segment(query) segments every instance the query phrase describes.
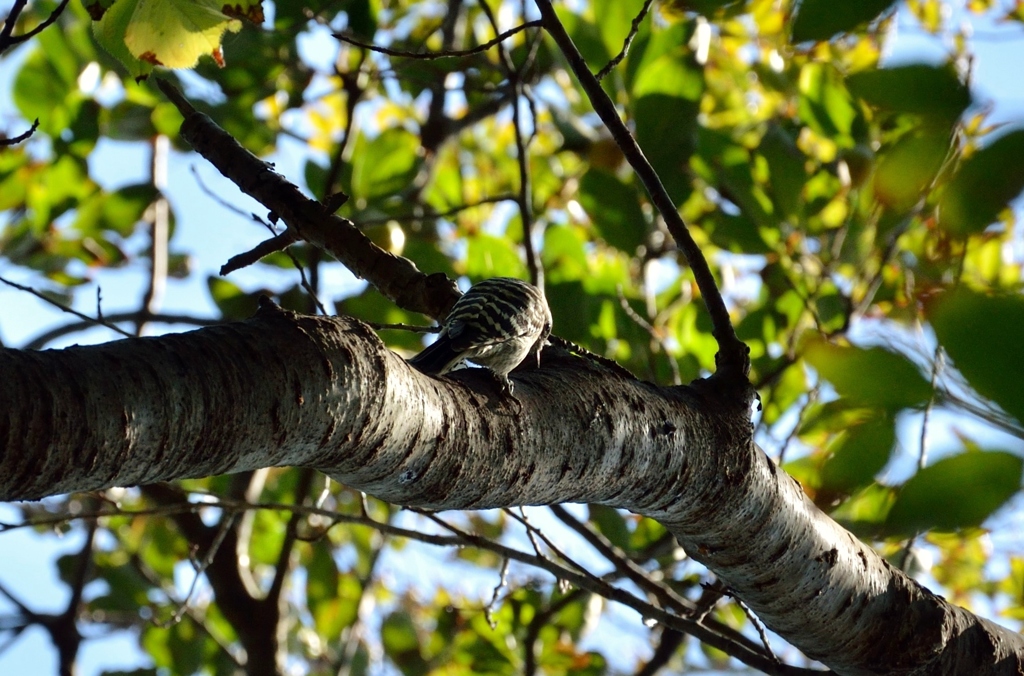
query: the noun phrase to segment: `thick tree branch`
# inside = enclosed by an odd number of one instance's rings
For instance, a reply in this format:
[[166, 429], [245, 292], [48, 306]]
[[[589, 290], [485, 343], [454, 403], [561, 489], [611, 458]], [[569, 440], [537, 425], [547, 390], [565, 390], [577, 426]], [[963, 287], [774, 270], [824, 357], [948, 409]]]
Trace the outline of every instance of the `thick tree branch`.
[[441, 273], [426, 275], [410, 261], [379, 248], [350, 221], [335, 215], [317, 201], [303, 195], [299, 189], [273, 170], [269, 165], [251, 154], [207, 116], [195, 110], [179, 91], [166, 81], [157, 79], [159, 86], [185, 118], [181, 128], [181, 135], [192, 147], [242, 190], [268, 208], [307, 241], [329, 252], [359, 277], [366, 279], [384, 295], [400, 307], [436, 318], [444, 316], [460, 295], [454, 283]]
[[745, 413], [729, 407], [731, 396], [717, 397], [715, 380], [695, 388], [662, 388], [620, 376], [586, 360], [552, 348], [545, 352], [542, 368], [514, 371], [516, 402], [501, 394], [489, 376], [471, 368], [440, 379], [423, 376], [385, 348], [364, 324], [345, 318], [302, 316], [265, 304], [252, 320], [188, 333], [47, 352], [0, 350], [0, 499], [36, 498], [51, 494], [284, 465], [315, 467], [342, 483], [393, 503], [433, 509], [459, 509], [567, 502], [601, 503], [646, 515], [663, 523], [692, 557], [707, 565], [768, 627], [840, 673], [955, 673], [958, 660], [989, 666], [989, 673], [1010, 673], [1024, 662], [1024, 638], [931, 595], [818, 510], [795, 482], [753, 446]]

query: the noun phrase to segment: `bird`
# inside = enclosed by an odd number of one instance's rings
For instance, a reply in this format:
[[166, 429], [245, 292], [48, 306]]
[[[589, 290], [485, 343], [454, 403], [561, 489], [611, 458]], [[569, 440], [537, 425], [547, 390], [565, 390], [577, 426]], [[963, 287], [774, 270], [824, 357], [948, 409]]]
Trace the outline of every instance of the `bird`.
[[552, 329], [552, 317], [544, 295], [536, 286], [515, 278], [497, 277], [484, 280], [474, 285], [457, 301], [444, 321], [438, 339], [408, 361], [411, 365], [426, 375], [443, 375], [467, 360], [488, 368], [494, 375], [504, 393], [513, 394], [513, 385], [507, 374], [529, 357], [540, 366], [540, 353]]

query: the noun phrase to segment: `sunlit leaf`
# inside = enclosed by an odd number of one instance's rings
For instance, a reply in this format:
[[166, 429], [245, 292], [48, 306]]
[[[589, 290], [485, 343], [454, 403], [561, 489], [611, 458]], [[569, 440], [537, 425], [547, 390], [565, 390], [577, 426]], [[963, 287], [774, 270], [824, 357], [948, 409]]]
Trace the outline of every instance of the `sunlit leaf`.
[[217, 277], [210, 276], [207, 280], [208, 287], [213, 301], [221, 311], [225, 319], [244, 319], [250, 317], [257, 308], [257, 294], [247, 293], [230, 281]]
[[484, 233], [480, 233], [469, 240], [467, 249], [465, 274], [476, 281], [487, 278], [500, 276], [526, 279], [526, 267], [514, 245], [508, 239]]
[[850, 94], [836, 69], [829, 65], [811, 62], [805, 65], [800, 71], [798, 84], [800, 93], [798, 105], [802, 120], [816, 132], [832, 139], [842, 145], [852, 145], [851, 133], [858, 114]]
[[351, 187], [352, 197], [356, 199], [369, 200], [394, 194], [409, 186], [420, 164], [420, 143], [417, 137], [404, 129], [394, 128], [385, 131], [372, 140], [367, 140], [365, 136], [359, 136], [353, 156]]

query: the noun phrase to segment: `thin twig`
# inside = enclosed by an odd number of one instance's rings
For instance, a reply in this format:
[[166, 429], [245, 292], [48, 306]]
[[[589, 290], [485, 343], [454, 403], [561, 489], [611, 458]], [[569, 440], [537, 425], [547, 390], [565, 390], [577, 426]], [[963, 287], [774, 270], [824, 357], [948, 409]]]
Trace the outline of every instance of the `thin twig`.
[[[105, 315], [104, 320], [109, 323], [142, 321], [169, 324], [184, 324], [202, 327], [215, 325], [224, 323], [222, 319], [202, 318], [184, 315], [162, 313], [152, 314], [136, 311]], [[25, 344], [24, 349], [35, 350], [41, 349], [57, 338], [93, 327], [96, 323], [95, 319], [87, 318], [83, 321], [78, 321], [52, 329], [38, 336]]]
[[[294, 548], [299, 538], [299, 524], [306, 516], [297, 511], [290, 514], [274, 568], [274, 574], [269, 588], [264, 598], [265, 602], [272, 605], [278, 605], [287, 578], [291, 568], [290, 564]], [[304, 503], [311, 490], [315, 471], [308, 468], [302, 468], [293, 494], [297, 505]]]
[[[242, 501], [220, 500], [216, 502], [188, 502], [154, 508], [135, 510], [102, 509], [92, 513], [66, 514], [35, 519], [18, 524], [0, 524], [0, 533], [22, 528], [64, 523], [75, 518], [95, 519], [109, 517], [132, 518], [140, 516], [169, 515], [195, 512], [213, 506], [236, 511], [252, 509], [301, 513], [326, 517], [335, 524], [347, 523], [368, 526], [388, 535], [402, 537], [436, 546], [455, 547], [470, 546], [488, 550], [501, 556], [545, 570], [557, 578], [566, 580], [578, 587], [627, 606], [667, 627], [689, 634], [750, 666], [770, 674], [784, 674], [788, 676], [817, 676], [826, 672], [778, 664], [759, 650], [753, 650], [739, 641], [746, 638], [726, 626], [710, 626], [671, 614], [589, 574], [583, 574], [547, 559], [464, 532], [441, 522], [446, 529], [457, 533], [453, 535], [439, 535], [403, 528], [365, 516], [356, 516], [300, 505], [277, 503], [249, 503]], [[212, 500], [217, 500], [217, 496], [209, 495]]]
[[527, 29], [541, 27], [542, 23], [539, 19], [527, 22], [502, 33], [495, 38], [474, 48], [462, 50], [453, 50], [441, 52], [412, 52], [387, 48], [371, 43], [365, 42], [341, 33], [333, 33], [334, 37], [339, 40], [365, 49], [390, 56], [426, 60], [431, 60], [462, 57], [484, 52], [515, 34]]
[[648, 12], [653, 0], [645, 0], [644, 4], [632, 21], [630, 30], [623, 41], [623, 45], [619, 53], [606, 64], [595, 76], [598, 81], [602, 80], [606, 75], [620, 63], [628, 52], [632, 42], [636, 35], [642, 22], [646, 16]]
[[4, 51], [15, 43], [15, 38], [12, 37], [14, 27], [21, 13], [27, 4], [27, 0], [15, 0], [6, 18], [2, 29], [0, 29], [0, 52]]
[[10, 138], [0, 139], [0, 147], [6, 147], [18, 144], [26, 140], [34, 134], [40, 123], [38, 116], [34, 121], [29, 129], [15, 137]]
[[641, 589], [658, 599], [663, 607], [671, 608], [680, 613], [691, 613], [695, 610], [693, 603], [677, 594], [671, 589], [652, 580], [646, 572], [630, 560], [602, 535], [574, 517], [562, 505], [550, 505], [550, 510], [560, 521], [577, 533], [589, 544], [611, 563], [622, 576], [630, 580]]
[[286, 229], [285, 231], [261, 242], [249, 250], [231, 257], [219, 270], [220, 276], [225, 276], [235, 271], [258, 262], [263, 258], [273, 253], [284, 250], [299, 239], [294, 229]]
[[441, 330], [441, 326], [423, 326], [411, 325], [400, 323], [386, 323], [364, 322], [375, 330], [400, 330], [421, 333], [437, 333]]
[[[523, 94], [523, 84], [521, 75], [503, 44], [499, 44], [499, 53], [506, 76], [513, 90], [512, 113], [512, 123], [516, 148], [516, 155], [519, 177], [519, 189], [516, 200], [519, 208], [523, 235], [523, 245], [531, 282], [543, 291], [544, 287], [544, 273], [532, 241], [533, 220], [531, 178], [529, 168], [529, 155], [527, 143], [523, 139], [521, 114], [519, 102]], [[496, 34], [500, 31], [497, 20], [487, 0], [479, 0], [479, 6], [486, 16]], [[530, 62], [529, 58], [524, 61], [523, 69], [527, 68]], [[534, 43], [534, 51], [539, 43]], [[536, 127], [535, 118], [532, 127]]]
[[659, 346], [666, 357], [673, 376], [673, 385], [677, 386], [682, 384], [680, 371], [677, 362], [670, 353], [662, 337], [658, 335], [658, 329], [633, 309], [625, 295], [621, 284], [618, 284], [616, 288], [617, 295], [619, 299], [620, 306], [627, 317], [631, 320], [639, 327], [649, 334], [650, 338]]
[[739, 340], [732, 325], [727, 307], [703, 253], [690, 234], [673, 201], [660, 179], [620, 116], [618, 110], [591, 71], [557, 16], [550, 0], [536, 0], [545, 27], [558, 45], [583, 88], [596, 112], [610, 131], [613, 138], [636, 173], [687, 261], [712, 320], [713, 333], [719, 348], [716, 361], [721, 376], [741, 383], [746, 381], [750, 365], [749, 348]]
[[377, 246], [348, 220], [327, 212], [322, 204], [306, 195], [267, 164], [249, 152], [236, 140], [205, 115], [197, 111], [176, 87], [164, 79], [158, 78], [157, 85], [178, 109], [185, 119], [180, 128], [181, 137], [243, 191], [264, 205], [309, 243], [327, 251], [356, 275], [370, 282], [387, 298], [403, 309], [422, 313], [434, 318], [445, 316], [459, 296], [457, 286], [441, 272], [430, 275], [421, 272], [410, 260], [395, 255]]
[[[22, 0], [16, 0], [15, 5], [17, 12], [13, 8], [0, 35], [0, 52], [6, 51], [7, 48], [24, 42], [30, 39], [55, 22], [63, 12], [69, 3], [69, 0], [61, 0], [61, 2], [47, 18], [27, 33], [17, 36], [13, 36], [9, 33], [13, 28], [13, 24], [21, 10], [26, 3]], [[9, 30], [8, 21], [11, 25]], [[14, 21], [10, 20], [13, 16]]]
[[499, 582], [494, 588], [491, 600], [484, 608], [484, 617], [491, 629], [495, 629], [497, 625], [492, 616], [492, 612], [498, 601], [500, 592], [503, 588], [507, 587], [507, 578], [510, 561], [508, 558], [504, 558], [502, 564], [499, 575]]
[[362, 219], [356, 225], [361, 228], [371, 225], [375, 225], [392, 221], [403, 222], [445, 218], [463, 211], [487, 205], [507, 201], [516, 201], [517, 197], [513, 194], [504, 194], [495, 196], [483, 198], [475, 202], [462, 204], [440, 212], [432, 211], [420, 214], [411, 214], [395, 215], [369, 219]]
[[239, 512], [232, 509], [229, 514], [222, 518], [214, 538], [208, 550], [200, 561], [193, 560], [192, 563], [195, 575], [184, 598], [169, 620], [154, 620], [155, 624], [163, 628], [179, 623], [185, 614], [189, 612], [191, 601], [197, 587], [199, 580], [212, 563]]
[[919, 445], [919, 452], [917, 464], [919, 470], [924, 468], [927, 464], [928, 434], [929, 421], [936, 397], [936, 386], [945, 365], [944, 353], [941, 345], [937, 343], [933, 355], [930, 382], [932, 392], [923, 412]]
[[[243, 667], [243, 661], [234, 646], [213, 631], [207, 623], [207, 619], [202, 612], [198, 612], [190, 606], [185, 606], [185, 615], [212, 640], [218, 646], [225, 656], [239, 668]], [[163, 578], [145, 565], [140, 556], [136, 554], [130, 557], [130, 562], [137, 573], [154, 587], [161, 590], [165, 596], [168, 603], [179, 607], [182, 605], [175, 596], [176, 591], [172, 586], [165, 584]], [[156, 624], [156, 620], [150, 620], [146, 623]]]
[[744, 612], [751, 623], [755, 628], [761, 640], [765, 650], [777, 664], [782, 664], [781, 660], [777, 656], [772, 648], [765, 628], [763, 624], [753, 613], [740, 599], [733, 596], [733, 599]]
[[94, 318], [64, 305], [29, 287], [17, 283], [0, 276], [0, 282], [14, 288], [31, 294], [66, 313], [76, 316], [83, 320], [96, 325], [101, 325], [124, 336], [129, 338], [134, 337], [132, 334], [100, 318]]

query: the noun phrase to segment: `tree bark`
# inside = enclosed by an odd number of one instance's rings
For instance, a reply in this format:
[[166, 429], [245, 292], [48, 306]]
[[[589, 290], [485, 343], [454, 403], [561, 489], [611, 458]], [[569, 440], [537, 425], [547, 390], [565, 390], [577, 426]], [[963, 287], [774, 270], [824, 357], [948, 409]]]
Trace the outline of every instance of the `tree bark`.
[[752, 443], [748, 403], [741, 388], [715, 377], [684, 387], [660, 387], [629, 378], [594, 361], [549, 348], [540, 368], [514, 371], [515, 399], [508, 397], [482, 369], [468, 369], [440, 379], [423, 376], [385, 348], [368, 326], [350, 318], [299, 316], [266, 302], [252, 320], [187, 333], [51, 351], [0, 350], [0, 500], [38, 499], [48, 495], [286, 465], [313, 467], [350, 486], [396, 504], [435, 509], [460, 509], [571, 502], [602, 503], [652, 517], [668, 527], [689, 555], [705, 564], [772, 629], [805, 652], [842, 674], [1018, 674], [1024, 663], [1024, 639], [1016, 633], [957, 608], [921, 587], [817, 509], [798, 486]]

